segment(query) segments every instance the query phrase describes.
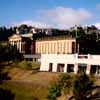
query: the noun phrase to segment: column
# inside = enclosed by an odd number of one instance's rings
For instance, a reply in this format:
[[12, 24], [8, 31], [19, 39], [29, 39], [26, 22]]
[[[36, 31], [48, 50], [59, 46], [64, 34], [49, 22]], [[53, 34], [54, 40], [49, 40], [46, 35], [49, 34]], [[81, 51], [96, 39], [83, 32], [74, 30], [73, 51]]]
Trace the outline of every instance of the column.
[[78, 72], [78, 64], [74, 64], [74, 73], [77, 74]]
[[65, 64], [64, 71], [66, 74], [67, 72], [67, 64]]
[[86, 74], [90, 74], [91, 65], [88, 64], [86, 70]]
[[57, 63], [53, 63], [53, 67], [52, 71], [55, 72], [57, 72]]
[[21, 51], [21, 40], [20, 42], [20, 53]]
[[13, 47], [14, 45], [14, 40], [13, 42]]

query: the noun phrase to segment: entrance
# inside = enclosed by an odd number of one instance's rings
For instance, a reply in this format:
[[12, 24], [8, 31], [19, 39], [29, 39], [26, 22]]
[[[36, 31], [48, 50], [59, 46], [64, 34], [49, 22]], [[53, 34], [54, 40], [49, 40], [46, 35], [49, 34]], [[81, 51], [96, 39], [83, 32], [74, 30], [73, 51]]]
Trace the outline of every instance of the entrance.
[[57, 72], [64, 72], [64, 68], [65, 64], [58, 64], [57, 67]]
[[86, 73], [87, 64], [78, 64], [78, 73], [86, 72], [84, 73]]

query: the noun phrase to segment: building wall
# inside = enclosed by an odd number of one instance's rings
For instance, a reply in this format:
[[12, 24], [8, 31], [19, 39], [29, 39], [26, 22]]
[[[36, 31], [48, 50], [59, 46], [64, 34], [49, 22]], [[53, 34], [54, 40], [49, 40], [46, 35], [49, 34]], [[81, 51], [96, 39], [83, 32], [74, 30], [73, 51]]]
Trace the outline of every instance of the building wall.
[[57, 65], [60, 64], [64, 64], [64, 72], [68, 72], [67, 71], [68, 64], [73, 64], [74, 66], [74, 73], [77, 73], [79, 68], [79, 64], [83, 64], [86, 65], [86, 73], [89, 74], [90, 72], [91, 67], [92, 65], [99, 66], [98, 72], [99, 70], [100, 72], [100, 55], [85, 55], [71, 54], [42, 54], [41, 57], [41, 65], [40, 70], [43, 71], [49, 71], [49, 66], [50, 68], [49, 64], [52, 63], [53, 65], [52, 72], [57, 72]]
[[[74, 44], [76, 44], [76, 40], [75, 39], [42, 40], [42, 41], [36, 41], [36, 54], [71, 54], [71, 53], [75, 53], [76, 49], [75, 45], [73, 45], [73, 42], [74, 42]], [[72, 52], [72, 45], [74, 46], [73, 48], [74, 48]]]

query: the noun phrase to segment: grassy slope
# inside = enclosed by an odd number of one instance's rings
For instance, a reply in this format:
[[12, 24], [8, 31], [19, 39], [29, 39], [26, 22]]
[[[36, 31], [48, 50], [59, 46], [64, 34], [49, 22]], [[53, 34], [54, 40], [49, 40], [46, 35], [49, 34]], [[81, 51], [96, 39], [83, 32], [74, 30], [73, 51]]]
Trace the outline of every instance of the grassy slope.
[[[58, 75], [59, 74], [54, 73], [50, 74], [52, 73], [44, 72], [38, 72], [30, 71], [14, 67], [15, 68], [12, 68], [8, 66], [8, 68], [7, 66], [4, 70], [4, 72], [9, 72], [8, 76], [10, 76], [12, 80], [18, 80], [28, 82], [26, 81], [31, 81], [31, 84], [23, 83], [25, 84], [21, 83], [18, 83], [9, 81], [4, 83], [1, 85], [0, 86], [0, 87], [11, 90], [15, 95], [15, 100], [35, 100], [34, 98], [38, 98], [36, 100], [45, 100], [48, 92], [48, 86], [49, 82], [56, 79]], [[39, 85], [36, 85], [37, 84]]]
[[[30, 84], [25, 83], [27, 84], [13, 83], [10, 82], [2, 84], [1, 87], [10, 89], [11, 90], [15, 93], [15, 100], [36, 100], [33, 98], [37, 98], [37, 100], [45, 100], [45, 98], [47, 95], [48, 89], [48, 85], [52, 80], [56, 80], [59, 74], [55, 73], [44, 72], [40, 72], [28, 71], [23, 69], [17, 68], [13, 67], [15, 68], [10, 68], [10, 70], [8, 66], [4, 71], [7, 72], [5, 71], [9, 72], [9, 76], [11, 76], [12, 80], [17, 80], [24, 81], [22, 80], [26, 81], [30, 81], [37, 84], [38, 82], [38, 85]], [[58, 100], [66, 100], [66, 97], [60, 96], [62, 97], [58, 98]], [[96, 82], [99, 86], [100, 83], [100, 80], [96, 80]]]
[[12, 83], [8, 82], [6, 83], [2, 83], [4, 84], [0, 85], [0, 87], [11, 90], [15, 95], [15, 100], [36, 100], [33, 98], [37, 98], [37, 100], [44, 100], [47, 95], [47, 87], [40, 86], [36, 86], [32, 85], [24, 84]]

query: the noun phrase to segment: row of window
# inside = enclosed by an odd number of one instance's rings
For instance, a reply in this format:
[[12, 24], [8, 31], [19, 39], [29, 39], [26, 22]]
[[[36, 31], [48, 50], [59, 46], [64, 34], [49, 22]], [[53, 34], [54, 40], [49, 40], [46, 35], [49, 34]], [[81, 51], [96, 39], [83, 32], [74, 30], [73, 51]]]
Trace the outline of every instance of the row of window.
[[52, 43], [44, 44], [46, 43], [42, 44], [37, 44], [36, 47], [36, 52], [39, 53], [58, 53], [56, 52], [63, 53], [75, 53], [76, 50], [74, 49], [76, 49], [75, 42], [70, 42], [69, 44], [69, 41], [66, 45], [66, 43], [62, 43], [56, 44], [58, 43], [54, 43], [50, 44]]
[[[91, 65], [90, 68], [91, 66], [90, 70], [90, 74], [100, 74], [100, 65]], [[85, 72], [86, 74], [87, 66], [88, 68], [87, 64], [78, 64], [78, 69], [77, 73]], [[67, 68], [66, 72], [71, 73], [69, 72], [74, 72], [74, 64], [67, 64]], [[57, 72], [64, 72], [64, 70], [65, 64], [57, 64]], [[49, 63], [49, 72], [52, 72], [53, 70], [53, 63]]]

